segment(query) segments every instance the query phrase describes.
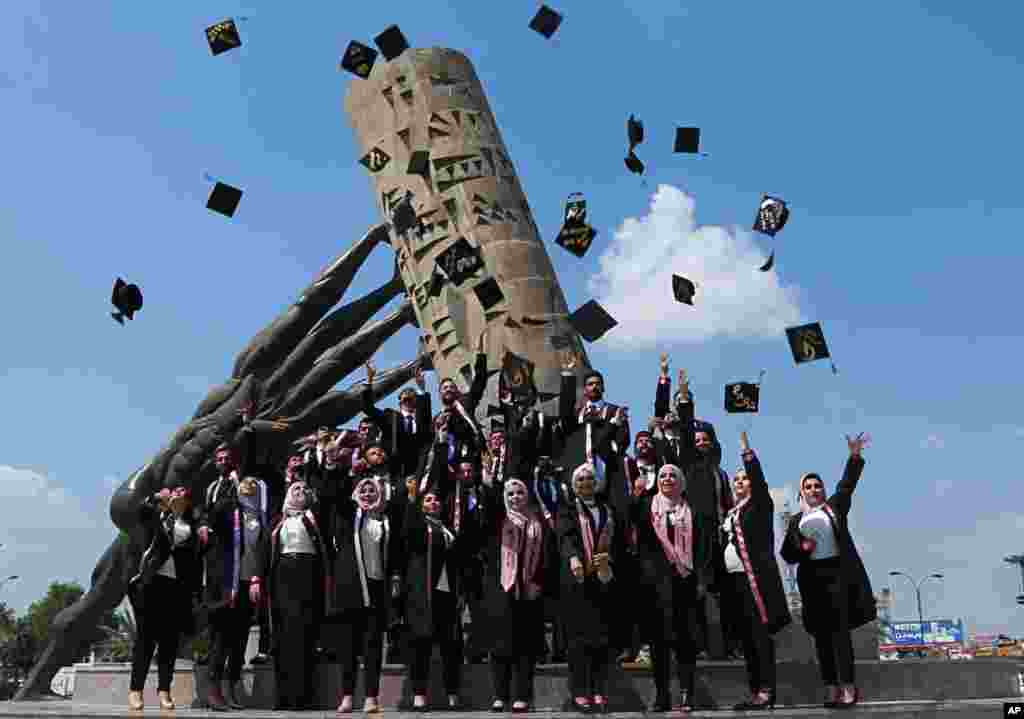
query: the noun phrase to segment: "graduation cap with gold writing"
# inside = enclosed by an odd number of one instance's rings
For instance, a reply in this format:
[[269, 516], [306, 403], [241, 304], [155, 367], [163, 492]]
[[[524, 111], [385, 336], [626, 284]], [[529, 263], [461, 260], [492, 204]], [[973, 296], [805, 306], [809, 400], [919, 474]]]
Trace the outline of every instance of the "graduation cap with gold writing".
[[507, 393], [511, 394], [514, 400], [520, 400], [536, 396], [537, 390], [534, 380], [535, 365], [530, 361], [510, 351], [506, 350], [499, 379], [499, 396], [503, 396]]
[[673, 275], [672, 282], [673, 293], [675, 298], [678, 302], [687, 304], [693, 306], [693, 300], [696, 290], [696, 284], [690, 280], [679, 275]]
[[831, 357], [820, 323], [816, 322], [786, 329], [786, 334], [795, 362], [799, 364], [824, 359], [829, 359], [833, 373], [837, 375], [837, 370]]
[[368, 79], [379, 52], [356, 41], [351, 41], [348, 46], [343, 56], [340, 64], [341, 68], [363, 79]]
[[585, 339], [589, 342], [595, 342], [603, 336], [619, 323], [595, 300], [591, 300], [571, 314], [568, 319], [573, 328]]
[[759, 408], [759, 384], [746, 382], [739, 382], [725, 385], [725, 411], [729, 413], [757, 413]]
[[597, 233], [591, 226], [584, 224], [583, 225], [563, 226], [563, 227], [556, 239], [556, 244], [565, 249], [577, 257], [582, 258], [590, 248]]
[[242, 43], [237, 27], [233, 19], [229, 18], [206, 28], [205, 32], [209, 46], [213, 55], [215, 56], [232, 49], [240, 47]]

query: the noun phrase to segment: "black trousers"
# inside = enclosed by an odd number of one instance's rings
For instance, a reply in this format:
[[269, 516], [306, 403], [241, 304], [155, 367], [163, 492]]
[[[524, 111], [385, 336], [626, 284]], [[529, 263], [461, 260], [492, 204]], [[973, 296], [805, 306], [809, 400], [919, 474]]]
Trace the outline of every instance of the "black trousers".
[[274, 580], [275, 642], [276, 646], [275, 671], [277, 684], [278, 706], [281, 710], [306, 708], [311, 698], [316, 665], [314, 657], [315, 644], [319, 631], [320, 598], [323, 592], [323, 581], [319, 557], [311, 554], [284, 554], [278, 563]]
[[666, 640], [655, 628], [648, 632], [651, 638], [650, 644], [653, 675], [656, 691], [659, 696], [665, 696], [669, 694], [670, 650], [675, 654], [680, 690], [689, 693], [692, 697], [697, 653], [697, 607], [702, 603], [696, 599], [696, 578], [692, 575], [685, 579], [675, 574], [673, 578], [673, 595], [675, 603], [673, 607], [673, 625], [674, 641]]
[[532, 682], [534, 663], [534, 657], [526, 655], [510, 656], [492, 655], [490, 659], [495, 698], [507, 703], [514, 697], [514, 701], [530, 702], [532, 693]]
[[170, 691], [177, 653], [183, 629], [183, 612], [191, 610], [191, 598], [183, 581], [156, 574], [141, 590], [143, 602], [136, 609], [133, 605], [138, 622], [138, 635], [133, 649], [130, 682], [130, 691], [142, 691], [154, 653], [157, 653], [158, 677], [158, 691]]
[[212, 612], [210, 618], [210, 652], [208, 665], [209, 681], [218, 682], [225, 678], [225, 668], [229, 682], [241, 681], [241, 673], [244, 662], [244, 654], [248, 639], [253, 609], [249, 596], [249, 581], [243, 579], [239, 584], [237, 600], [234, 607], [227, 606]]
[[768, 633], [757, 612], [748, 578], [744, 572], [729, 573], [725, 590], [728, 594], [726, 605], [733, 621], [732, 625], [742, 645], [750, 689], [752, 693], [763, 689], [774, 693], [776, 688], [776, 662], [774, 638]]
[[855, 684], [855, 665], [851, 634], [848, 629], [832, 632], [824, 632], [813, 635], [822, 678], [825, 684], [832, 686], [840, 684]]
[[457, 614], [457, 596], [450, 592], [433, 591], [431, 595], [434, 636], [426, 638], [416, 638], [412, 640], [412, 660], [409, 666], [409, 676], [413, 694], [423, 695], [427, 694], [430, 676], [430, 662], [434, 645], [439, 645], [442, 662], [442, 673], [445, 690], [447, 695], [458, 695], [460, 687], [463, 656], [463, 643], [460, 622], [460, 618]]
[[364, 673], [365, 697], [375, 698], [379, 695], [383, 657], [383, 636], [386, 629], [387, 617], [387, 607], [372, 607], [347, 611], [337, 620], [337, 631], [332, 633], [336, 639], [334, 650], [340, 659], [341, 667], [341, 685], [343, 695], [354, 695], [357, 682], [358, 659], [361, 655], [364, 659]]
[[612, 650], [608, 647], [593, 647], [573, 646], [568, 651], [570, 691], [573, 697], [591, 697], [599, 695], [603, 696], [607, 695], [607, 686]]
[[838, 558], [807, 562], [801, 565], [799, 577], [802, 594], [806, 595], [804, 606], [810, 605], [824, 621], [815, 622], [816, 630], [813, 634], [822, 678], [825, 685], [853, 684], [855, 679], [854, 658], [847, 607], [847, 593]]

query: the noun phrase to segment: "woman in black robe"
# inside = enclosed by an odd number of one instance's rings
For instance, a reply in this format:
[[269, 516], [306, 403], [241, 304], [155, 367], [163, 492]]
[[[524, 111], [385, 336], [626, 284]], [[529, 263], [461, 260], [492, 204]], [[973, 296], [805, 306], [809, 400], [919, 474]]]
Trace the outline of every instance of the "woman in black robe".
[[430, 475], [419, 502], [407, 504], [403, 539], [405, 612], [411, 647], [409, 677], [413, 693], [413, 711], [428, 712], [429, 704], [428, 694], [431, 655], [435, 644], [440, 648], [443, 681], [449, 710], [458, 710], [463, 656], [463, 642], [461, 620], [464, 564], [479, 543], [475, 532], [477, 505], [459, 484], [463, 473], [450, 470], [443, 444], [431, 457]]
[[198, 604], [201, 587], [200, 550], [189, 490], [182, 486], [172, 490], [165, 489], [143, 502], [139, 510], [139, 518], [153, 538], [141, 561], [139, 572], [129, 583], [129, 597], [138, 626], [138, 636], [133, 648], [128, 708], [138, 711], [143, 709], [143, 689], [153, 655], [157, 652], [158, 676], [157, 687], [161, 709], [173, 709], [175, 705], [169, 695], [180, 638], [192, 630], [193, 608]]
[[408, 502], [406, 492], [392, 492], [381, 478], [370, 475], [359, 480], [349, 499], [339, 501], [334, 523], [333, 597], [331, 618], [338, 630], [331, 636], [337, 643], [334, 650], [341, 663], [341, 701], [337, 709], [340, 714], [352, 711], [360, 655], [364, 658], [365, 713], [380, 711], [378, 699], [383, 661], [383, 636], [389, 625], [393, 600], [400, 588], [402, 519]]
[[614, 592], [611, 554], [619, 524], [603, 490], [595, 481], [595, 470], [591, 464], [582, 464], [572, 474], [572, 493], [568, 494], [569, 501], [560, 503], [558, 522], [560, 604], [568, 648], [570, 691], [564, 710], [588, 713], [593, 710], [605, 713], [609, 710], [606, 695], [611, 652], [611, 638]]
[[333, 584], [330, 575], [332, 559], [331, 545], [324, 541], [318, 522], [311, 508], [314, 501], [313, 492], [301, 481], [294, 481], [288, 486], [282, 518], [272, 532], [272, 544], [269, 591], [272, 636], [275, 647], [275, 669], [277, 685], [277, 710], [299, 710], [307, 708], [313, 696], [313, 678], [315, 674], [314, 650], [325, 611], [331, 611], [326, 598], [330, 597]]
[[759, 460], [749, 446], [747, 436], [745, 432], [740, 435], [744, 467], [734, 479], [735, 506], [728, 512], [723, 522], [726, 543], [723, 555], [722, 610], [739, 637], [743, 647], [751, 698], [735, 706], [736, 710], [761, 710], [775, 707], [776, 673], [774, 634], [789, 624], [791, 619], [775, 554], [774, 523], [774, 505]]
[[804, 628], [814, 637], [822, 677], [827, 689], [826, 707], [851, 707], [861, 699], [855, 681], [851, 631], [877, 618], [877, 607], [869, 579], [848, 528], [848, 518], [853, 495], [864, 466], [862, 452], [866, 441], [862, 435], [848, 439], [849, 455], [843, 474], [834, 494], [826, 499], [824, 485], [819, 475], [810, 472], [801, 478], [801, 512], [791, 518], [781, 552], [784, 561], [798, 565], [797, 579], [801, 596]]
[[480, 643], [490, 654], [495, 696], [491, 711], [503, 712], [511, 698], [513, 714], [529, 711], [536, 651], [544, 628], [542, 595], [545, 576], [545, 526], [542, 519], [528, 506], [528, 488], [519, 478], [509, 478], [502, 487], [494, 483], [486, 486], [481, 532], [487, 560], [483, 585], [482, 621]]
[[713, 528], [706, 525], [703, 515], [692, 510], [686, 496], [686, 480], [681, 469], [671, 463], [660, 467], [655, 487], [632, 499], [630, 506], [631, 525], [636, 531], [637, 569], [646, 598], [640, 604], [647, 609], [643, 629], [650, 644], [656, 695], [649, 709], [653, 712], [666, 712], [672, 709], [669, 689], [670, 649], [675, 653], [681, 694], [678, 709], [686, 713], [693, 708], [694, 678], [696, 663], [696, 606], [706, 595], [711, 570], [709, 533]]

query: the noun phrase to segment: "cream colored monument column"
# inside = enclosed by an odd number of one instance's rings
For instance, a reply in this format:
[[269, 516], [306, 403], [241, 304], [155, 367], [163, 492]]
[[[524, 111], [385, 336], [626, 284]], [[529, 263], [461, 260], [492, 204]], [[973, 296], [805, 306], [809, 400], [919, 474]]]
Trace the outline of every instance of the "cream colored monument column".
[[[405, 286], [412, 297], [421, 331], [439, 377], [451, 376], [466, 386], [471, 377], [476, 340], [486, 323], [489, 367], [498, 370], [506, 348], [535, 363], [537, 388], [543, 392], [558, 392], [561, 353], [556, 347], [569, 346], [582, 358], [581, 374], [589, 365], [581, 340], [568, 323], [566, 301], [478, 77], [466, 56], [450, 49], [409, 49], [389, 63], [379, 57], [368, 80], [353, 78], [345, 99], [345, 108], [363, 151], [361, 162], [373, 179], [381, 212], [389, 221], [391, 208], [409, 193], [423, 229], [392, 237]], [[436, 256], [461, 237], [480, 250], [486, 267], [457, 287], [447, 282], [439, 296], [430, 298], [429, 289]], [[473, 288], [493, 276], [505, 299], [485, 312]], [[486, 396], [494, 403], [497, 380], [493, 377]]]

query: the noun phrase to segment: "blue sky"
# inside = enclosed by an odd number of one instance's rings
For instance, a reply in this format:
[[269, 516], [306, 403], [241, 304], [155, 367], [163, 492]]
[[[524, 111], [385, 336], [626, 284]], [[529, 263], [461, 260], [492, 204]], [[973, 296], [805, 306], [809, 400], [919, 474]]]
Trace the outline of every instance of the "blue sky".
[[[1024, 633], [1019, 574], [1000, 560], [1024, 547], [1016, 461], [1024, 447], [1021, 387], [1014, 380], [1022, 345], [1018, 329], [1019, 202], [1021, 49], [1014, 33], [1024, 13], [1014, 6], [944, 2], [776, 3], [700, 2], [667, 14], [668, 3], [558, 1], [565, 18], [553, 44], [526, 28], [535, 3], [322, 3], [303, 15], [278, 2], [68, 3], [24, 1], [0, 5], [0, 104], [4, 109], [4, 172], [0, 173], [0, 294], [8, 339], [0, 356], [0, 543], [0, 574], [21, 574], [0, 596], [21, 610], [55, 578], [87, 582], [94, 562], [113, 535], [105, 509], [113, 485], [159, 450], [213, 384], [227, 377], [237, 351], [296, 295], [323, 266], [380, 218], [341, 103], [350, 78], [336, 67], [349, 39], [366, 41], [397, 21], [414, 47], [444, 46], [464, 51], [475, 64], [572, 308], [595, 296], [629, 320], [589, 349], [592, 363], [605, 371], [611, 400], [631, 405], [635, 419], [648, 415], [661, 350], [692, 373], [700, 413], [720, 427], [730, 471], [738, 463], [736, 436], [748, 423], [721, 411], [722, 385], [765, 372], [762, 413], [748, 426], [773, 486], [792, 486], [803, 471], [818, 470], [834, 484], [845, 456], [844, 433], [869, 429], [875, 440], [854, 506], [853, 527], [876, 589], [888, 585], [887, 571], [945, 572], [945, 583], [925, 585], [925, 612], [932, 617], [962, 617], [977, 630]], [[823, 363], [795, 367], [778, 324], [787, 313], [822, 322], [840, 375]], [[565, 196], [584, 191], [599, 239], [582, 262], [554, 245]], [[746, 232], [763, 191], [788, 199], [792, 218], [776, 239], [776, 272], [764, 276], [753, 270], [773, 243]], [[632, 267], [708, 274], [695, 309], [671, 303], [667, 286], [631, 278]], [[109, 288], [117, 274], [141, 285], [147, 302], [135, 321], [121, 328], [108, 317]], [[624, 171], [625, 120], [632, 111], [646, 123], [647, 187]], [[202, 28], [230, 16], [244, 16], [242, 49], [213, 58]], [[207, 211], [205, 171], [246, 191], [233, 220]], [[675, 125], [700, 125], [706, 159], [671, 154]], [[349, 299], [390, 277], [391, 258], [379, 248], [350, 291]], [[384, 368], [412, 356], [416, 331], [408, 328], [383, 348], [378, 364]], [[897, 618], [914, 618], [916, 605], [906, 582], [895, 584]], [[704, 264], [736, 256], [733, 266]]]

